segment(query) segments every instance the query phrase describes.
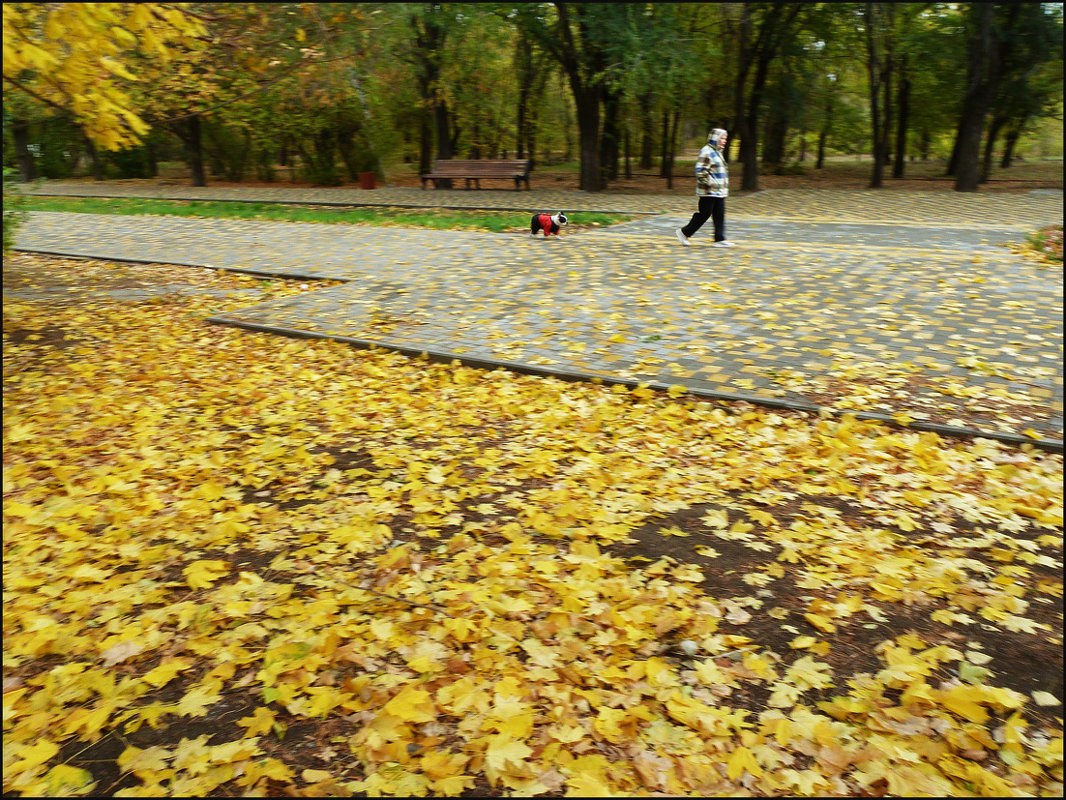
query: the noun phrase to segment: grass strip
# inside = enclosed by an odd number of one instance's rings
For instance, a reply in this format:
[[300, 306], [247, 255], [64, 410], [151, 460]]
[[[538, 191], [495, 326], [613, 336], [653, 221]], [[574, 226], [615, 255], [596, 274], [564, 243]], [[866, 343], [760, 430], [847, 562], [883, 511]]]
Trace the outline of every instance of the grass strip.
[[1027, 245], [1036, 255], [1048, 263], [1061, 265], [1063, 261], [1063, 224], [1045, 226], [1027, 237]]
[[[428, 228], [442, 230], [465, 230], [499, 232], [528, 230], [529, 214], [521, 211], [489, 211], [390, 207], [310, 206], [263, 202], [195, 201], [161, 200], [134, 198], [73, 198], [25, 196], [23, 208], [28, 211], [41, 211], [127, 215], [179, 216], [185, 217], [256, 220]], [[613, 225], [633, 219], [634, 215], [580, 212], [572, 223], [580, 227]]]

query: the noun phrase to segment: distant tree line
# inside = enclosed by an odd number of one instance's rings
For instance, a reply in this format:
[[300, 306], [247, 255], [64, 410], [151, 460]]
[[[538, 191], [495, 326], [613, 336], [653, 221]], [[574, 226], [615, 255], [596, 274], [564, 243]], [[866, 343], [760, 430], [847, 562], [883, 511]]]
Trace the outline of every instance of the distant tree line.
[[434, 159], [518, 157], [536, 161], [580, 160], [580, 188], [600, 192], [622, 176], [655, 170], [670, 184], [678, 149], [712, 127], [728, 127], [741, 189], [758, 190], [760, 173], [781, 171], [809, 158], [821, 169], [829, 152], [871, 154], [871, 187], [905, 177], [908, 159], [929, 157], [942, 148], [958, 191], [974, 191], [998, 167], [1010, 167], [1020, 136], [1062, 111], [1062, 6], [1042, 3], [554, 3], [6, 3], [4, 7], [4, 163], [25, 179], [68, 176], [82, 162], [97, 176], [154, 177], [162, 160], [185, 161], [196, 185], [206, 185], [209, 173], [227, 180], [276, 180], [281, 167], [317, 185], [337, 185], [404, 160], [428, 169]]

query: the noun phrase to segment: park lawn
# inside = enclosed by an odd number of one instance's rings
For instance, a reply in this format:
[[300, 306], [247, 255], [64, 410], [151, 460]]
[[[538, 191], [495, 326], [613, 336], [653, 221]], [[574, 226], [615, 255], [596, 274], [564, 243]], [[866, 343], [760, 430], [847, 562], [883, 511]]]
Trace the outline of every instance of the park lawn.
[[[529, 213], [510, 211], [464, 210], [388, 207], [339, 207], [257, 202], [155, 200], [136, 198], [77, 198], [25, 196], [18, 202], [27, 211], [42, 211], [129, 215], [158, 215], [209, 218], [240, 219], [427, 228], [441, 230], [468, 230], [497, 232], [529, 230]], [[582, 212], [580, 227], [597, 227], [615, 224], [633, 219], [635, 215]]]
[[[463, 795], [1044, 796], [1062, 795], [1062, 456], [986, 440], [962, 441], [856, 421], [700, 401], [675, 392], [584, 384], [424, 361], [324, 340], [291, 339], [208, 324], [206, 315], [246, 306], [256, 293], [296, 294], [310, 285], [174, 267], [77, 262], [19, 254], [5, 264], [5, 287], [65, 287], [62, 295], [4, 300], [4, 792], [14, 796]], [[134, 303], [111, 300], [100, 290], [152, 281], [190, 290]]]

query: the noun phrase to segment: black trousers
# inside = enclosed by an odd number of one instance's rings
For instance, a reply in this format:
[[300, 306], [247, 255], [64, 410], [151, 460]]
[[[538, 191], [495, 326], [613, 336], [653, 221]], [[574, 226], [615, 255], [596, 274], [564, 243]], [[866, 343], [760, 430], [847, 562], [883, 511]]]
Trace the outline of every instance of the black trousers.
[[686, 226], [681, 229], [682, 233], [687, 237], [691, 237], [702, 227], [709, 217], [712, 219], [714, 227], [714, 238], [716, 242], [725, 240], [725, 198], [705, 196], [701, 196], [699, 200], [698, 209]]

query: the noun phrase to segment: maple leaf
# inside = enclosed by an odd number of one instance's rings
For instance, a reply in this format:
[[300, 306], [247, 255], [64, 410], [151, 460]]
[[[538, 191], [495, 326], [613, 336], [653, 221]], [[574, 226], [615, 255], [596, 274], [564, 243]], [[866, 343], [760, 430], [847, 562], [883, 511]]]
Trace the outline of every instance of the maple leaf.
[[84, 769], [65, 764], [58, 764], [53, 767], [39, 780], [25, 787], [23, 796], [61, 797], [85, 795], [93, 791], [97, 784], [93, 779], [92, 773]]
[[386, 703], [383, 710], [388, 714], [406, 722], [422, 723], [434, 719], [437, 711], [428, 691], [412, 686], [405, 686], [400, 692]]
[[727, 510], [713, 510], [706, 513], [701, 519], [707, 526], [718, 528], [726, 528], [729, 523]]
[[564, 796], [569, 797], [618, 797], [617, 791], [605, 781], [602, 775], [592, 772], [581, 771], [568, 777], [566, 782], [567, 790]]
[[751, 751], [746, 747], [741, 746], [734, 749], [727, 762], [727, 776], [732, 780], [736, 780], [746, 771], [756, 777], [760, 777], [763, 773], [762, 767], [760, 767]]
[[275, 712], [263, 707], [257, 707], [253, 712], [252, 717], [243, 717], [237, 720], [237, 724], [247, 729], [245, 736], [255, 736], [268, 733], [274, 725], [276, 716]]
[[105, 665], [109, 667], [127, 660], [140, 653], [145, 649], [145, 642], [125, 641], [116, 644], [109, 648], [101, 654]]
[[174, 756], [172, 752], [161, 746], [155, 746], [144, 749], [129, 746], [119, 755], [117, 762], [120, 768], [125, 771], [137, 772], [141, 771], [148, 772], [155, 772], [165, 769], [169, 760]]
[[430, 784], [430, 788], [435, 796], [459, 796], [466, 790], [474, 788], [476, 782], [474, 777], [466, 775], [451, 775], [442, 777], [436, 779]]
[[1032, 691], [1032, 697], [1036, 703], [1041, 706], [1054, 706], [1061, 705], [1061, 701], [1052, 694], [1045, 691]]
[[999, 622], [1003, 627], [1013, 632], [1019, 632], [1037, 635], [1041, 630], [1049, 630], [1048, 626], [1020, 616], [1008, 614]]
[[59, 752], [59, 746], [47, 739], [40, 739], [31, 746], [19, 749], [14, 755], [19, 759], [10, 765], [5, 765], [5, 772], [14, 775], [31, 769], [45, 763]]
[[191, 563], [183, 569], [188, 585], [194, 589], [208, 588], [219, 578], [230, 570], [229, 562], [218, 560], [198, 560]]
[[771, 694], [767, 701], [768, 705], [775, 708], [790, 708], [796, 704], [802, 695], [803, 690], [792, 684], [779, 681], [773, 684]]
[[826, 688], [832, 685], [832, 669], [829, 664], [822, 662], [816, 662], [811, 656], [804, 656], [792, 664], [785, 673], [785, 681], [791, 683], [801, 690]]
[[804, 618], [814, 627], [825, 633], [832, 633], [836, 631], [836, 626], [828, 618], [823, 615], [811, 613], [804, 613]]
[[[420, 766], [431, 778], [440, 779], [454, 777], [464, 769], [470, 760], [470, 756], [438, 750], [434, 750], [420, 757]], [[465, 778], [470, 776], [458, 776]]]
[[486, 749], [486, 763], [493, 769], [500, 773], [508, 771], [508, 766], [517, 767], [534, 752], [525, 744], [512, 738], [504, 733], [489, 737], [489, 743]]
[[183, 716], [200, 717], [205, 715], [209, 706], [213, 705], [221, 699], [221, 695], [216, 687], [204, 685], [202, 686], [195, 686], [180, 699], [175, 708], [175, 713]]
[[189, 669], [194, 664], [190, 658], [166, 658], [159, 665], [142, 676], [141, 680], [158, 688], [163, 686], [175, 677], [179, 673]]

